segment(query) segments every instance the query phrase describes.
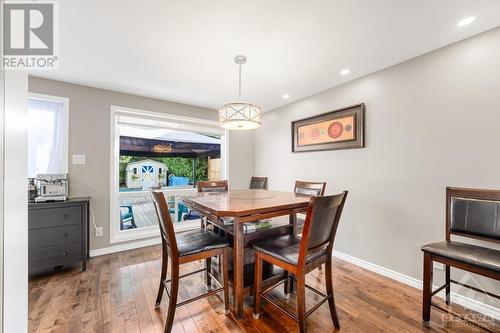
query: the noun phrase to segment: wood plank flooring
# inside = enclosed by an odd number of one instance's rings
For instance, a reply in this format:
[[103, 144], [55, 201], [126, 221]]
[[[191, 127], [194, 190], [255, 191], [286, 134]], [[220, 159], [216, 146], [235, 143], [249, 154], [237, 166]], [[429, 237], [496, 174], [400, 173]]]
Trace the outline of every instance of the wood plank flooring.
[[[162, 332], [168, 303], [165, 294], [160, 311], [153, 309], [159, 278], [161, 249], [159, 245], [90, 259], [87, 272], [81, 273], [78, 267], [53, 274], [31, 278], [29, 298], [29, 332], [142, 332]], [[482, 331], [461, 321], [446, 328], [441, 311], [433, 310], [432, 327], [426, 330], [420, 323], [421, 301], [421, 292], [415, 289], [334, 258], [334, 288], [341, 326], [340, 332], [480, 332]], [[264, 305], [264, 313], [259, 320], [253, 320], [250, 307], [252, 299], [248, 299], [244, 319], [237, 321], [223, 314], [223, 307], [218, 295], [177, 308], [173, 332], [243, 332], [258, 333], [281, 332], [297, 332], [297, 324], [267, 304]], [[334, 332], [326, 302], [308, 320], [309, 332]], [[187, 298], [205, 290], [201, 274], [182, 279], [180, 289], [180, 298]], [[315, 271], [308, 276], [308, 284], [325, 291], [323, 273]], [[272, 295], [289, 306], [293, 306], [294, 299], [285, 300], [279, 289]], [[201, 267], [201, 262], [183, 266], [181, 273]], [[315, 295], [308, 292], [307, 297], [310, 306], [314, 303]]]

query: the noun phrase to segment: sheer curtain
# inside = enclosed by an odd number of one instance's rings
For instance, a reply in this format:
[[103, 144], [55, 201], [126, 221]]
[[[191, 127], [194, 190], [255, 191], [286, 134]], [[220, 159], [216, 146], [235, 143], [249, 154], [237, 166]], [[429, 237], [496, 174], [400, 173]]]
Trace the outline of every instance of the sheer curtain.
[[41, 173], [61, 173], [66, 171], [65, 160], [63, 157], [64, 151], [64, 103], [29, 98], [28, 101], [28, 176], [32, 178]]

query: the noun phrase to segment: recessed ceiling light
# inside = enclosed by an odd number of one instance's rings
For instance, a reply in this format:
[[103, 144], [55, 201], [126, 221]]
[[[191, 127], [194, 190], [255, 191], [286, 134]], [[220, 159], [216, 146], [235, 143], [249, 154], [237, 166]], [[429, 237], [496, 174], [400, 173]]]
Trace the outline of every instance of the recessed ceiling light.
[[282, 97], [284, 99], [289, 99], [290, 97], [290, 95], [288, 94], [283, 94]]
[[471, 17], [467, 17], [462, 19], [457, 23], [457, 27], [462, 27], [468, 25], [474, 21], [476, 17], [472, 16]]
[[343, 68], [340, 72], [341, 75], [346, 75], [350, 74], [350, 69], [346, 68], [344, 70]]

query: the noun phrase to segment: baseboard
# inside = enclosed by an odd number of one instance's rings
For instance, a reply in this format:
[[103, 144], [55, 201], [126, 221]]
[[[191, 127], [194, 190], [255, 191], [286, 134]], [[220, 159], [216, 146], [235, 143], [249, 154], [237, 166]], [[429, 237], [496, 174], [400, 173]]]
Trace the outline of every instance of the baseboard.
[[[386, 268], [361, 259], [352, 256], [335, 250], [333, 256], [340, 259], [392, 279], [415, 288], [421, 290], [423, 285], [422, 281], [395, 271]], [[452, 292], [451, 295], [451, 301], [464, 307], [491, 317], [500, 320], [500, 309], [465, 296]], [[444, 298], [444, 290], [436, 295]]]
[[161, 244], [161, 240], [160, 236], [155, 238], [147, 239], [148, 240], [135, 241], [117, 245], [93, 250], [90, 250], [90, 257], [100, 256], [120, 252], [135, 249], [154, 245]]

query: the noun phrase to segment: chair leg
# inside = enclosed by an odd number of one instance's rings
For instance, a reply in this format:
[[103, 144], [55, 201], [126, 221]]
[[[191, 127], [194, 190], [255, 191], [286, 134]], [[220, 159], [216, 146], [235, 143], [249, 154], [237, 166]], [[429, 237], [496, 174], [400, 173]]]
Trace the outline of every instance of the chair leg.
[[284, 290], [285, 298], [289, 298], [291, 294], [290, 285], [290, 279], [289, 274], [286, 270], [284, 273], [284, 280], [285, 278], [284, 285]]
[[429, 327], [430, 325], [431, 304], [432, 292], [433, 268], [433, 263], [431, 254], [427, 253], [424, 253], [423, 276], [423, 289], [422, 312], [422, 322], [424, 326]]
[[175, 313], [176, 309], [178, 292], [179, 282], [179, 262], [172, 262], [171, 282], [170, 295], [169, 304], [164, 333], [170, 333], [172, 328]]
[[168, 268], [168, 254], [163, 251], [162, 258], [162, 264], [160, 281], [155, 306], [155, 308], [159, 308], [161, 302], [165, 287], [164, 282], [166, 280]]
[[330, 256], [325, 265], [325, 281], [328, 299], [331, 316], [334, 326], [336, 329], [340, 329], [340, 325], [335, 303], [334, 296], [333, 284], [332, 273], [332, 259]]
[[296, 285], [297, 290], [296, 295], [297, 293], [297, 303], [298, 317], [299, 329], [300, 333], [307, 333], [307, 319], [306, 312], [305, 289], [305, 274], [301, 274], [297, 276], [297, 287]]
[[225, 309], [224, 314], [229, 314], [229, 293], [228, 272], [229, 262], [228, 247], [224, 248], [223, 255], [219, 257], [219, 268], [220, 266], [220, 260], [222, 256], [222, 269], [223, 276], [224, 298], [224, 307]]
[[450, 267], [449, 265], [445, 265], [445, 274], [446, 292], [446, 304], [449, 305], [451, 304], [451, 281], [450, 283], [451, 278], [450, 271]]
[[260, 313], [260, 309], [261, 297], [260, 293], [261, 291], [262, 269], [262, 265], [263, 265], [261, 257], [260, 259], [260, 255], [259, 251], [256, 251], [255, 265], [254, 284], [254, 295], [255, 293], [254, 302], [254, 308], [253, 315], [254, 319], [259, 319]]
[[205, 261], [205, 270], [206, 268], [205, 274], [206, 290], [210, 290], [211, 288], [211, 278], [209, 273], [211, 269], [211, 258], [206, 258]]

